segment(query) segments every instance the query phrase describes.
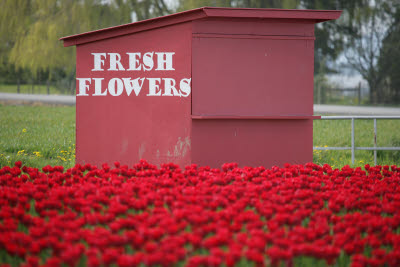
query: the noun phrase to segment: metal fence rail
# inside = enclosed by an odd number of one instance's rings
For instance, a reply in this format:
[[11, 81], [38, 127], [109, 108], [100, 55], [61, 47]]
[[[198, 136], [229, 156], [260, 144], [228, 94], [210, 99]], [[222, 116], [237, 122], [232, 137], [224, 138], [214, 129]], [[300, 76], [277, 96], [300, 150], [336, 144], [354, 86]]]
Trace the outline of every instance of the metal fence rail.
[[[352, 165], [354, 164], [355, 158], [355, 150], [369, 150], [374, 151], [374, 164], [377, 165], [377, 150], [389, 150], [394, 151], [399, 150], [400, 152], [400, 147], [377, 147], [377, 119], [386, 119], [391, 120], [396, 119], [400, 119], [400, 116], [321, 116], [321, 119], [326, 120], [351, 120], [351, 147], [313, 147], [314, 150], [351, 150]], [[373, 119], [374, 123], [374, 147], [355, 147], [354, 121], [357, 119]]]

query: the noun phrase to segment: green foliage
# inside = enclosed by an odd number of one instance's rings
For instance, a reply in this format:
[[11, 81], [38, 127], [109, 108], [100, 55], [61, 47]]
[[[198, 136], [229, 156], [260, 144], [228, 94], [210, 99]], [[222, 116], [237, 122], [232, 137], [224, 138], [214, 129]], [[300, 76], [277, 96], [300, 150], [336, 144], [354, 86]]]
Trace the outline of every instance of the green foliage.
[[253, 8], [279, 8], [294, 9], [300, 4], [300, 0], [239, 0], [199, 0], [201, 1], [195, 0], [179, 0], [179, 11], [187, 10], [206, 6], [217, 7], [230, 7]]
[[[381, 72], [379, 62], [382, 55], [382, 45], [385, 38], [388, 43], [391, 39], [386, 38], [391, 29], [396, 22], [394, 12], [399, 9], [399, 4], [391, 0], [381, 0], [378, 6], [374, 0], [365, 0], [361, 6], [356, 6], [353, 11], [353, 16], [344, 16], [343, 20], [348, 24], [347, 31], [343, 31], [345, 50], [345, 56], [347, 60], [347, 65], [358, 72], [367, 82], [369, 87], [369, 104], [383, 103], [386, 93], [383, 87], [383, 83], [385, 72]], [[392, 60], [387, 58], [385, 60]]]
[[324, 58], [324, 59], [321, 63], [323, 64], [318, 64], [319, 69], [314, 76], [314, 103], [319, 104], [326, 104], [327, 102], [327, 90], [331, 88], [332, 88], [332, 86], [329, 82], [326, 76], [327, 71], [325, 65], [326, 67], [326, 58]]
[[[166, 4], [166, 1], [162, 0], [128, 0], [125, 5], [125, 9], [130, 11], [134, 13], [137, 21], [139, 21], [160, 16], [166, 15], [174, 12], [168, 8]], [[124, 1], [120, 0], [116, 2], [120, 2], [123, 3], [123, 2]]]
[[388, 33], [384, 39], [382, 45], [381, 54], [379, 58], [379, 71], [382, 76], [382, 89], [385, 90], [384, 95], [385, 99], [384, 100], [385, 103], [400, 103], [400, 63], [400, 51], [399, 47], [400, 41], [400, 2], [394, 12], [394, 19], [393, 23], [389, 26]]
[[30, 23], [32, 19], [30, 15], [32, 4], [32, 0], [2, 0], [0, 3], [0, 64], [6, 61], [8, 53], [12, 48], [18, 37], [25, 34]]
[[104, 1], [98, 0], [73, 1], [71, 0], [59, 1], [47, 0], [40, 0], [33, 3], [30, 16], [32, 21], [30, 25], [26, 29], [26, 33], [17, 36], [15, 43], [10, 53], [10, 61], [18, 67], [31, 69], [32, 73], [36, 74], [41, 70], [48, 71], [51, 77], [51, 70], [59, 68], [66, 72], [70, 72], [74, 71], [75, 61], [75, 49], [72, 47], [64, 48], [58, 39], [63, 36], [79, 33], [129, 22], [130, 21], [123, 21], [127, 16], [120, 17], [114, 5], [105, 5]]
[[0, 3], [0, 82], [5, 83], [12, 82], [16, 83], [18, 79], [24, 79], [27, 75], [27, 71], [16, 67], [15, 65], [9, 62], [9, 54], [19, 37], [25, 35], [32, 19], [30, 15], [32, 4], [32, 0], [2, 0]]

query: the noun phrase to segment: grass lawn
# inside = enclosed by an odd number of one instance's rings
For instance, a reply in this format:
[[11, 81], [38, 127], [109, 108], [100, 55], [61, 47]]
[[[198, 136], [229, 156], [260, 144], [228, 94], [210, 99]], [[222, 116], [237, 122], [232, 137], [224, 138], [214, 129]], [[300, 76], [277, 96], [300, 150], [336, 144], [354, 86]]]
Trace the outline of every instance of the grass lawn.
[[0, 166], [13, 164], [16, 160], [21, 160], [25, 165], [35, 167], [42, 167], [46, 165], [63, 165], [66, 167], [73, 167], [75, 158], [75, 107], [45, 106], [18, 106], [0, 105]]
[[[34, 85], [33, 92], [32, 91], [32, 85], [28, 84], [21, 84], [20, 87], [20, 93], [23, 94], [47, 94], [47, 86], [45, 85]], [[10, 85], [0, 84], [0, 92], [5, 93], [17, 93], [17, 85]], [[59, 94], [57, 95], [63, 94], [67, 94], [62, 92], [54, 86], [50, 86], [50, 94]]]
[[[20, 106], [0, 105], [0, 166], [11, 165], [19, 159], [26, 165], [34, 167], [42, 167], [46, 165], [62, 165], [67, 168], [74, 166], [75, 142], [75, 107], [31, 106]], [[315, 120], [314, 125], [314, 146], [351, 146], [351, 124], [349, 120], [344, 121], [334, 120]], [[378, 120], [378, 146], [400, 146], [400, 120]], [[320, 151], [314, 150], [314, 162], [320, 164], [328, 164], [336, 168], [351, 164], [351, 151]], [[373, 146], [373, 121], [363, 120], [355, 120], [355, 126], [356, 146]], [[400, 165], [400, 151], [393, 152], [389, 151], [378, 151], [378, 164], [385, 165]], [[363, 166], [368, 163], [373, 166], [373, 151], [356, 151], [355, 157], [356, 161], [354, 166]]]
[[[345, 147], [351, 147], [351, 120], [314, 120], [314, 146]], [[400, 147], [400, 120], [377, 120], [377, 147], [388, 147], [392, 146]], [[314, 162], [320, 164], [327, 163], [334, 167], [340, 167], [348, 164], [352, 167], [351, 160], [351, 150], [335, 151], [328, 151], [314, 150]], [[355, 120], [355, 147], [372, 147], [374, 138], [373, 120]], [[400, 165], [400, 151], [377, 151], [377, 165]], [[363, 166], [366, 164], [374, 165], [373, 151], [367, 151], [355, 150], [355, 162], [354, 166]]]

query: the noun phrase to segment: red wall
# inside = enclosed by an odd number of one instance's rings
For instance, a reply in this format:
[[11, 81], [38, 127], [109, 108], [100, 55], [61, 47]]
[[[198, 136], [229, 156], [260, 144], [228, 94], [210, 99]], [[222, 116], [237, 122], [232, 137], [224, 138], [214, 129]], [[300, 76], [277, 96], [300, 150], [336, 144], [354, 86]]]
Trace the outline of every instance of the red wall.
[[236, 162], [243, 166], [264, 166], [268, 168], [272, 166], [281, 166], [285, 163], [298, 164], [312, 161], [313, 146], [312, 133], [312, 120], [287, 120], [231, 119], [217, 120], [209, 119], [193, 120], [192, 155], [193, 161], [200, 165], [210, 165], [214, 167], [221, 167], [222, 164], [228, 162]]
[[[77, 163], [89, 162], [93, 164], [110, 163], [117, 161], [126, 164], [136, 163], [143, 158], [154, 164], [173, 162], [183, 165], [190, 164], [191, 150], [191, 120], [190, 116], [191, 104], [191, 94], [187, 97], [171, 96], [148, 96], [148, 86], [145, 79], [141, 92], [136, 96], [134, 91], [129, 97], [124, 91], [120, 96], [91, 96], [77, 96], [77, 111], [76, 116], [77, 126], [76, 143]], [[178, 87], [181, 78], [191, 78], [191, 23], [184, 23], [171, 26], [137, 33], [80, 45], [77, 45], [77, 78], [104, 78], [103, 90], [107, 87], [108, 81], [113, 78], [174, 78]], [[176, 52], [173, 56], [173, 65], [174, 71], [153, 70], [149, 71], [106, 71], [109, 67], [108, 60], [105, 60], [104, 71], [91, 71], [94, 67], [94, 56], [90, 53], [119, 53], [121, 57], [121, 63], [126, 70], [129, 65], [127, 53], [144, 52]], [[89, 92], [93, 93], [94, 85], [92, 80]]]
[[244, 20], [213, 19], [194, 22], [193, 30], [192, 61], [193, 79], [192, 114], [195, 118], [192, 130], [192, 161], [202, 165], [207, 164], [217, 167], [226, 162], [238, 162], [241, 166], [246, 165], [254, 166], [263, 165], [268, 167], [287, 163], [304, 163], [312, 161], [312, 145], [313, 83], [314, 25], [303, 21], [290, 22], [282, 20]]

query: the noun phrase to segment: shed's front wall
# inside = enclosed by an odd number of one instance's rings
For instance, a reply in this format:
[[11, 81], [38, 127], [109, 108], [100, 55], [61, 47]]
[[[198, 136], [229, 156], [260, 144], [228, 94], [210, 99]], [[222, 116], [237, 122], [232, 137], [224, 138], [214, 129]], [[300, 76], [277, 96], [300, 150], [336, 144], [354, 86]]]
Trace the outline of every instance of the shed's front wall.
[[174, 162], [181, 165], [186, 165], [190, 163], [191, 151], [191, 94], [190, 90], [191, 68], [191, 23], [183, 23], [176, 25], [98, 41], [91, 43], [77, 45], [77, 80], [76, 147], [77, 163], [89, 162], [93, 164], [110, 163], [118, 161], [124, 164], [136, 163], [141, 159], [145, 159], [154, 164], [159, 164], [167, 162]]

